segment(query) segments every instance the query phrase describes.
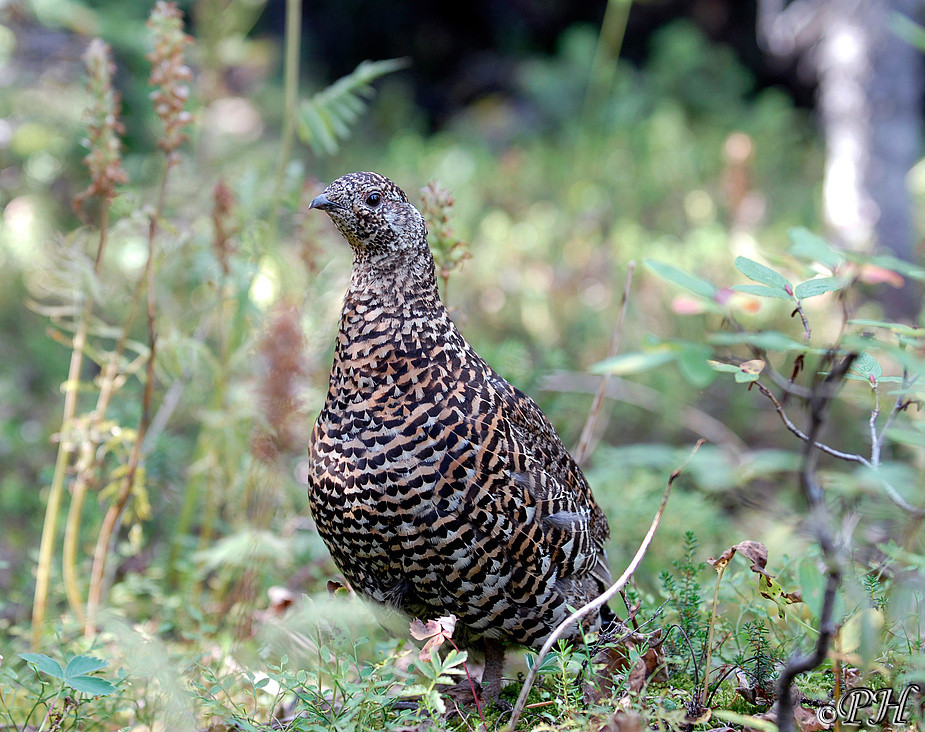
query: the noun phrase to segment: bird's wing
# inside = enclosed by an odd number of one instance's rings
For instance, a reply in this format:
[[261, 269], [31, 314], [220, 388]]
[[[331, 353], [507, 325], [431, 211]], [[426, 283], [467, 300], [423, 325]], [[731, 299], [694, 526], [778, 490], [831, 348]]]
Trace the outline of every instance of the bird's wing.
[[550, 422], [535, 401], [493, 372], [490, 382], [500, 399], [513, 431], [530, 456], [532, 468], [529, 472], [528, 479], [533, 490], [541, 495], [561, 496], [561, 504], [557, 510], [565, 512], [558, 520], [554, 518], [553, 522], [564, 523], [569, 512], [588, 517], [588, 530], [596, 547], [602, 547], [609, 536], [609, 527], [605, 516], [593, 497], [590, 487], [583, 473], [564, 445]]
[[[610, 583], [603, 546], [610, 533], [606, 518], [592, 495], [586, 479], [535, 402], [488, 369], [487, 378], [461, 383], [458, 402], [448, 404], [436, 424], [453, 427], [441, 437], [446, 452], [440, 475], [454, 484], [452, 513], [466, 512], [483, 539], [535, 574], [570, 579], [594, 575], [602, 587]], [[450, 507], [443, 500], [443, 514]]]

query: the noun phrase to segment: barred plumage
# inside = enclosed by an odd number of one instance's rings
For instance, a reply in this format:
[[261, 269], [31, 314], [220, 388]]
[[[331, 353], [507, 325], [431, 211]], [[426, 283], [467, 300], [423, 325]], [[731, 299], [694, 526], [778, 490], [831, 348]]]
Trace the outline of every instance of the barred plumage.
[[[353, 249], [355, 263], [342, 314], [327, 399], [313, 431], [309, 451], [309, 500], [317, 527], [339, 568], [358, 593], [419, 618], [430, 618], [452, 613], [458, 617], [456, 637], [467, 646], [484, 639], [488, 661], [483, 685], [489, 697], [498, 694], [503, 644], [514, 643], [537, 648], [568, 612], [567, 606], [581, 606], [611, 583], [603, 546], [610, 529], [583, 475], [536, 403], [496, 374], [462, 337], [439, 297], [423, 218], [394, 183], [375, 173], [350, 173], [333, 182], [310, 206], [326, 211]], [[593, 616], [586, 627], [597, 627], [601, 618]]]

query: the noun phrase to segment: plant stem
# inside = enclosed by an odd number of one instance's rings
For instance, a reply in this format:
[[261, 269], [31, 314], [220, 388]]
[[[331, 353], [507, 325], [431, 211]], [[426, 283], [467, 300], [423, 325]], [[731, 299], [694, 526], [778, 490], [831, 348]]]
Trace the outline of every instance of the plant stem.
[[724, 572], [727, 564], [722, 564], [718, 570], [717, 575], [712, 604], [712, 610], [709, 623], [709, 627], [704, 668], [704, 683], [701, 700], [700, 701], [701, 705], [705, 705], [709, 696], [709, 689], [710, 669], [715, 622], [717, 611], [719, 587]]
[[632, 0], [608, 0], [590, 73], [583, 111], [584, 118], [602, 101], [606, 93], [611, 89], [616, 71], [616, 63], [623, 42]]
[[[75, 446], [66, 434], [76, 414], [78, 389], [93, 302], [87, 293], [84, 305], [75, 333], [65, 390], [65, 400], [57, 453], [44, 521], [37, 569], [32, 621], [32, 648], [37, 649], [40, 644], [46, 611], [52, 559], [59, 515], [63, 497], [66, 472]], [[101, 201], [100, 236], [94, 264], [94, 276], [99, 274], [107, 237], [108, 225], [108, 203]]]
[[[200, 467], [209, 458], [206, 467], [191, 473], [184, 496], [180, 515], [173, 533], [173, 539], [168, 560], [167, 579], [168, 586], [176, 586], [179, 578], [178, 562], [181, 546], [190, 529], [204, 486], [205, 490], [204, 504], [200, 534], [200, 550], [211, 543], [216, 515], [217, 501], [213, 500], [211, 488], [213, 481], [213, 463], [221, 462], [213, 459], [215, 451], [211, 444], [211, 431], [203, 430], [199, 434], [192, 464]], [[212, 393], [209, 409], [217, 412], [224, 403], [229, 372], [229, 339], [226, 322], [234, 316], [233, 310], [236, 302], [233, 291], [227, 277], [223, 276], [219, 290], [218, 307], [216, 313], [216, 327], [218, 334], [220, 359], [218, 373]], [[199, 594], [199, 581], [193, 589], [194, 596]]]
[[[825, 378], [814, 385], [810, 402], [810, 423], [807, 431], [808, 438], [804, 445], [803, 465], [800, 474], [800, 485], [810, 510], [810, 521], [825, 562], [827, 579], [819, 619], [818, 637], [815, 647], [809, 654], [791, 657], [779, 674], [777, 689], [777, 721], [780, 732], [790, 732], [794, 729], [793, 702], [791, 695], [791, 687], [797, 675], [815, 668], [825, 660], [831, 639], [837, 630], [834, 615], [835, 600], [842, 576], [842, 562], [833, 539], [829, 523], [830, 519], [823, 490], [816, 477], [818, 459], [817, 438], [826, 420], [828, 407], [858, 354], [849, 354], [833, 366]], [[829, 353], [828, 358], [834, 361], [835, 353]]]
[[49, 705], [45, 715], [39, 728], [38, 727], [38, 732], [43, 732], [53, 710], [64, 689], [64, 684], [62, 680], [59, 689], [54, 698]]
[[156, 315], [154, 293], [154, 261], [157, 227], [165, 205], [167, 185], [172, 159], [168, 152], [161, 181], [156, 208], [149, 222], [148, 241], [148, 254], [145, 266], [144, 278], [146, 296], [149, 351], [146, 366], [146, 377], [141, 414], [137, 431], [128, 462], [116, 499], [110, 506], [104, 518], [97, 541], [94, 556], [84, 629], [85, 636], [91, 637], [95, 628], [95, 615], [102, 598], [106, 560], [110, 549], [110, 543], [132, 492], [142, 453], [142, 446], [150, 421], [154, 376], [154, 363], [156, 355]]
[[100, 390], [95, 411], [90, 416], [88, 435], [82, 444], [76, 464], [77, 473], [72, 490], [72, 497], [66, 522], [63, 552], [63, 575], [67, 597], [73, 611], [82, 625], [86, 621], [79, 591], [77, 587], [76, 557], [82, 509], [87, 491], [91, 482], [91, 475], [95, 464], [94, 455], [100, 443], [98, 436], [112, 396], [116, 390], [116, 382], [119, 375], [119, 365], [127, 343], [136, 314], [140, 293], [139, 289], [132, 301], [132, 307], [124, 325], [119, 341], [110, 356], [100, 380]]
[[[574, 456], [575, 461], [580, 465], [586, 457], [591, 444], [602, 405], [609, 386], [611, 375], [606, 373], [601, 379], [598, 389], [593, 400], [591, 409], [581, 434]], [[627, 273], [620, 308], [611, 343], [608, 358], [612, 358], [617, 355], [621, 340], [624, 320], [629, 298], [629, 294], [635, 268], [635, 261], [630, 261], [627, 267]]]
[[302, 0], [286, 0], [284, 78], [284, 108], [283, 131], [280, 146], [280, 155], [277, 167], [275, 184], [268, 224], [268, 230], [270, 238], [275, 234], [279, 208], [279, 204], [285, 181], [286, 168], [291, 157], [295, 134], [296, 108], [298, 99]]

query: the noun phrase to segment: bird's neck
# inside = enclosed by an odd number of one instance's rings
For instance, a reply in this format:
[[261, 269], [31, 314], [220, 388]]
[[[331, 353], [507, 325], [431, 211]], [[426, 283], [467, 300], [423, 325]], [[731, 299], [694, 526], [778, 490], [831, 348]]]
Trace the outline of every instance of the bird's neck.
[[376, 389], [391, 375], [409, 367], [410, 363], [423, 359], [432, 362], [448, 349], [455, 351], [469, 348], [452, 321], [437, 292], [433, 261], [428, 252], [428, 260], [416, 259], [417, 267], [406, 261], [402, 266], [378, 267], [363, 261], [355, 261], [351, 282], [344, 302], [332, 373], [332, 385], [360, 394]]
[[401, 317], [413, 313], [444, 310], [437, 288], [433, 258], [428, 249], [424, 254], [418, 253], [404, 255], [400, 253], [380, 258], [356, 256], [345, 302], [345, 311], [352, 306], [361, 305]]

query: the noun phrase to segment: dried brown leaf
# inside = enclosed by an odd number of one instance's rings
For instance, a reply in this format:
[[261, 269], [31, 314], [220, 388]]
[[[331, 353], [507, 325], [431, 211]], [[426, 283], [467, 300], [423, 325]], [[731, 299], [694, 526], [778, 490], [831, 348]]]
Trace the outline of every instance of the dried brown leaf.
[[619, 709], [602, 725], [598, 728], [598, 732], [643, 732], [646, 727], [640, 715], [636, 711]]

